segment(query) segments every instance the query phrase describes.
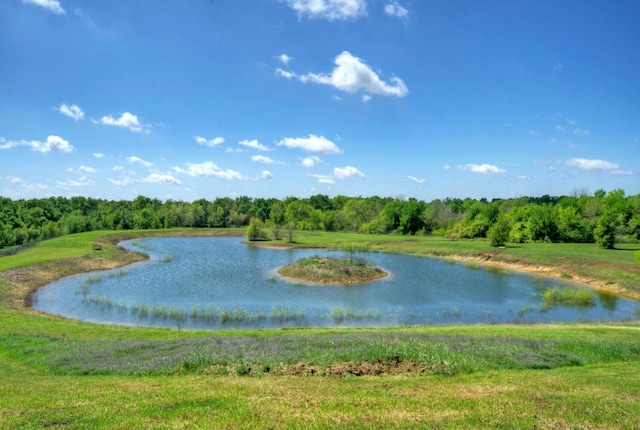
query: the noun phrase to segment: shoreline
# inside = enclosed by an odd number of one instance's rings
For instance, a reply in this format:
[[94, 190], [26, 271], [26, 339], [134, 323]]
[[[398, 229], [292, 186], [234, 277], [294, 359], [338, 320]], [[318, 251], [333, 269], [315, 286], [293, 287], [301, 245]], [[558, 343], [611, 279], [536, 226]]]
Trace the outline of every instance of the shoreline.
[[[421, 256], [443, 260], [451, 260], [457, 263], [474, 263], [484, 267], [491, 267], [520, 273], [533, 276], [539, 276], [563, 282], [572, 283], [610, 294], [613, 294], [640, 301], [640, 291], [638, 293], [619, 287], [617, 283], [611, 283], [602, 279], [584, 276], [560, 266], [536, 265], [520, 263], [514, 263], [494, 258], [494, 254], [487, 254], [480, 256], [461, 254], [438, 255], [428, 252], [423, 254], [414, 254], [410, 253], [405, 255]], [[271, 243], [262, 245], [262, 243], [246, 242], [249, 246], [255, 246], [273, 249], [294, 249], [299, 247], [289, 244], [275, 244]]]
[[[58, 279], [79, 274], [121, 267], [145, 260], [148, 256], [121, 248], [117, 245], [123, 240], [150, 237], [145, 235], [129, 235], [125, 234], [104, 235], [97, 241], [113, 246], [117, 253], [105, 259], [102, 255], [91, 254], [51, 263], [39, 263], [29, 266], [24, 266], [0, 272], [0, 281], [4, 281], [14, 286], [13, 291], [5, 295], [5, 299], [10, 307], [24, 309], [38, 313], [31, 305], [30, 298], [38, 289]], [[617, 283], [613, 283], [600, 279], [584, 276], [567, 270], [561, 266], [536, 265], [507, 262], [488, 254], [480, 256], [460, 254], [437, 255], [427, 252], [423, 254], [405, 254], [453, 261], [457, 263], [473, 263], [485, 267], [492, 267], [534, 276], [539, 276], [584, 286], [604, 293], [613, 294], [640, 301], [640, 294], [619, 287]], [[291, 249], [299, 247], [289, 244], [260, 243], [241, 241], [242, 244], [273, 249]], [[161, 234], [153, 237], [191, 236], [216, 237], [220, 234], [197, 234]], [[292, 282], [314, 282], [290, 277], [279, 274]], [[226, 233], [222, 235], [242, 237], [242, 235]], [[373, 282], [389, 277], [387, 272], [387, 276], [369, 281]], [[319, 285], [328, 285], [331, 283], [319, 283]]]

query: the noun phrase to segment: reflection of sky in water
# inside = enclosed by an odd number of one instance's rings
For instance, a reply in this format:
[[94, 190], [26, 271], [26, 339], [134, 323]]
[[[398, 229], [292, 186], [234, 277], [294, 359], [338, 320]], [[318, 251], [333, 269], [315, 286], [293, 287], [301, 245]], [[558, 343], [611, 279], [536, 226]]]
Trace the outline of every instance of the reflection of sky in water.
[[[307, 256], [343, 256], [343, 252], [319, 250], [277, 250], [241, 245], [238, 238], [157, 238], [124, 242], [123, 246], [144, 251], [151, 255], [151, 260], [124, 268], [66, 278], [40, 289], [35, 297], [36, 309], [49, 313], [94, 322], [200, 328], [297, 325], [330, 326], [336, 325], [365, 326], [414, 324], [628, 320], [635, 319], [639, 304], [629, 299], [596, 292], [596, 306], [586, 309], [567, 308], [560, 305], [540, 313], [541, 293], [551, 286], [569, 284], [520, 274], [507, 274], [434, 259], [381, 253], [369, 253], [361, 255], [392, 274], [386, 279], [362, 285], [342, 286], [307, 285], [282, 279], [274, 272], [277, 268]], [[296, 318], [274, 317], [277, 308], [289, 316], [296, 312]], [[221, 324], [221, 312], [228, 314], [225, 324]], [[217, 314], [215, 318], [203, 318], [206, 312]], [[144, 304], [148, 312], [138, 312]]]

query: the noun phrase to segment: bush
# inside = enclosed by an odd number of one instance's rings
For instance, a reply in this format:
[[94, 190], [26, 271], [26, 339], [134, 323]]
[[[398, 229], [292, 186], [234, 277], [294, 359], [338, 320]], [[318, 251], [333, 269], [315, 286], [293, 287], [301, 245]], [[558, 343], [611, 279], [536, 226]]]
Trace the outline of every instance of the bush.
[[509, 238], [510, 228], [508, 220], [504, 217], [500, 217], [494, 225], [488, 231], [487, 235], [490, 241], [491, 246], [497, 247], [500, 246], [504, 246]]

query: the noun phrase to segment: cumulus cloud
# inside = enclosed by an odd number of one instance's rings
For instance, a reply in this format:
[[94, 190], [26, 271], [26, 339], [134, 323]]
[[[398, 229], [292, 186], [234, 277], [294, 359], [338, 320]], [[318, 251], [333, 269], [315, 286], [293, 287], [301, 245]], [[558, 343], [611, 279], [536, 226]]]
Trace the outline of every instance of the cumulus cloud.
[[260, 142], [256, 139], [250, 140], [244, 139], [246, 140], [239, 141], [238, 144], [249, 148], [254, 149], [261, 151], [270, 151], [271, 149], [264, 145], [259, 143]]
[[262, 170], [260, 178], [264, 180], [269, 180], [273, 179], [273, 175], [270, 171], [266, 170]]
[[305, 16], [316, 19], [339, 20], [354, 19], [366, 14], [366, 0], [281, 0], [288, 4], [291, 8], [297, 12], [299, 17]]
[[153, 173], [148, 176], [142, 179], [141, 182], [146, 183], [154, 184], [169, 185], [179, 185], [183, 183], [181, 181], [170, 174], [165, 174]]
[[212, 139], [206, 140], [208, 139], [198, 136], [193, 137], [198, 144], [210, 147], [214, 147], [219, 145], [225, 142], [225, 141], [223, 137], [216, 137]]
[[130, 156], [126, 158], [127, 161], [131, 163], [139, 164], [147, 168], [153, 167], [153, 163], [149, 162], [146, 161], [136, 156]]
[[35, 183], [36, 184], [29, 183], [18, 177], [12, 176], [7, 176], [6, 179], [11, 185], [20, 187], [22, 193], [24, 191], [30, 192], [35, 191], [37, 192], [47, 190], [49, 189], [48, 185]]
[[116, 180], [111, 178], [106, 179], [113, 185], [116, 186], [124, 186], [129, 185], [134, 183], [134, 180], [129, 177], [125, 176], [122, 176], [121, 179]]
[[100, 170], [90, 167], [82, 165], [83, 166], [80, 166], [78, 170], [82, 171], [83, 172], [95, 174], [96, 173], [100, 173]]
[[459, 170], [468, 171], [475, 173], [484, 174], [496, 174], [507, 173], [507, 171], [496, 166], [488, 164], [467, 164], [463, 165], [458, 165]]
[[276, 57], [281, 63], [282, 63], [286, 65], [293, 59], [286, 54], [282, 54]]
[[322, 161], [319, 157], [315, 156], [309, 156], [300, 159], [302, 167], [313, 167], [318, 164], [323, 162]]
[[423, 184], [425, 181], [425, 179], [414, 177], [416, 176], [408, 176], [408, 178], [409, 180], [414, 182], [418, 184]]
[[178, 167], [174, 167], [173, 170], [179, 173], [194, 177], [215, 177], [224, 180], [241, 180], [245, 178], [238, 172], [228, 169], [226, 170], [222, 169], [214, 163], [210, 161], [207, 161], [202, 163], [187, 163], [187, 168], [185, 169]]
[[326, 154], [338, 154], [343, 152], [336, 144], [322, 136], [318, 136], [311, 134], [307, 137], [295, 138], [286, 137], [275, 144], [278, 146], [284, 146], [291, 149], [301, 149], [308, 152], [314, 152]]
[[115, 118], [110, 115], [104, 116], [98, 121], [93, 121], [105, 125], [115, 126], [117, 127], [126, 128], [135, 133], [146, 131], [147, 132], [150, 130], [151, 126], [147, 124], [142, 124], [136, 115], [129, 112], [124, 112], [119, 118]]
[[255, 155], [251, 157], [252, 162], [254, 162], [266, 164], [283, 164], [283, 163], [272, 159], [272, 158], [261, 155]]
[[59, 112], [77, 121], [84, 119], [84, 113], [80, 107], [74, 104], [70, 105], [65, 104], [61, 104], [58, 109]]
[[22, 3], [35, 5], [41, 7], [59, 15], [63, 15], [66, 13], [60, 4], [59, 0], [22, 0]]
[[50, 135], [45, 142], [35, 140], [31, 141], [24, 140], [14, 141], [8, 141], [3, 138], [0, 138], [0, 149], [8, 149], [20, 146], [26, 146], [31, 148], [32, 150], [44, 153], [49, 152], [71, 152], [75, 149], [68, 141], [58, 136]]
[[612, 174], [623, 175], [632, 175], [632, 172], [622, 170], [618, 164], [604, 160], [596, 159], [573, 158], [565, 161], [565, 164], [568, 166], [577, 168], [581, 170], [590, 171], [604, 171]]
[[337, 167], [333, 169], [333, 173], [336, 178], [340, 180], [344, 180], [350, 178], [364, 177], [364, 175], [361, 171], [354, 167], [350, 166], [346, 166], [344, 167]]
[[95, 181], [89, 179], [85, 177], [82, 177], [76, 180], [72, 179], [68, 179], [64, 181], [58, 181], [57, 184], [59, 187], [67, 189], [72, 188], [80, 187], [93, 186]]
[[[328, 85], [345, 92], [350, 93], [364, 92], [368, 97], [372, 94], [378, 95], [403, 97], [408, 94], [408, 89], [405, 83], [398, 77], [393, 76], [386, 82], [381, 79], [363, 60], [353, 55], [349, 51], [344, 51], [335, 58], [334, 62], [336, 66], [330, 74], [316, 73], [310, 73], [302, 75], [298, 75], [294, 73], [278, 69], [278, 73], [285, 78], [295, 78], [304, 83], [312, 83]], [[370, 99], [365, 97], [364, 102]]]
[[93, 153], [93, 156], [96, 158], [103, 158], [106, 156], [102, 153]]
[[386, 4], [384, 10], [387, 15], [392, 17], [399, 18], [403, 19], [408, 17], [409, 11], [405, 8], [400, 5], [396, 0], [394, 2]]
[[316, 174], [309, 174], [310, 177], [313, 177], [317, 179], [319, 183], [324, 184], [335, 184], [335, 180], [332, 176], [328, 175]]

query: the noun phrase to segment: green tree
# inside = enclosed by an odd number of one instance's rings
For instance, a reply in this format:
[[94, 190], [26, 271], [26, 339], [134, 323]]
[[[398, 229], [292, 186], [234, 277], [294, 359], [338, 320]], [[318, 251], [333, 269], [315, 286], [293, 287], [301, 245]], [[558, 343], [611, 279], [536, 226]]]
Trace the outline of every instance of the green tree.
[[594, 236], [597, 244], [604, 249], [612, 249], [615, 247], [616, 229], [618, 225], [619, 218], [615, 211], [608, 210], [600, 217], [594, 232]]
[[491, 246], [495, 247], [504, 246], [509, 238], [511, 227], [507, 216], [500, 216], [496, 222], [492, 226], [488, 231], [487, 236], [489, 238]]
[[263, 227], [262, 221], [258, 218], [252, 218], [247, 229], [246, 235], [248, 240], [252, 241], [261, 240], [265, 239], [266, 236], [262, 227]]

